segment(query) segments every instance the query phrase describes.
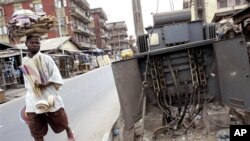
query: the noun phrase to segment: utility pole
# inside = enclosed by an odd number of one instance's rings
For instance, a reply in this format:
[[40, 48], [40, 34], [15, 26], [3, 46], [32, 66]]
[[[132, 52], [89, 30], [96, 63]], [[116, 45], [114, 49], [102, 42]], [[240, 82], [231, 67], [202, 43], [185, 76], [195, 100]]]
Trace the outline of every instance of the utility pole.
[[61, 47], [60, 47], [62, 51], [62, 54], [64, 54], [63, 43], [62, 38], [61, 23], [61, 18], [60, 14], [61, 10], [61, 6], [58, 5], [57, 1], [55, 1], [55, 8], [58, 21], [58, 28], [60, 41], [61, 46], [60, 44]]
[[144, 33], [144, 29], [142, 15], [141, 4], [140, 0], [132, 0], [133, 11], [134, 23], [135, 33], [136, 37], [139, 35], [143, 35]]
[[63, 44], [62, 37], [61, 24], [61, 19], [58, 13], [58, 24], [59, 36], [61, 44], [60, 47], [61, 45], [62, 54], [64, 54]]

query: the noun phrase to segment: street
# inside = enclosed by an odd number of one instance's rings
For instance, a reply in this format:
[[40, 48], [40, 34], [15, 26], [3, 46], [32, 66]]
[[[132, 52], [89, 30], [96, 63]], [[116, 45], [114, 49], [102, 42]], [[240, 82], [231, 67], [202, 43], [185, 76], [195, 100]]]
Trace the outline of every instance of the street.
[[[110, 65], [89, 72], [85, 74], [72, 78], [64, 80], [65, 83], [60, 92], [64, 101], [65, 107], [66, 112], [67, 112], [71, 128], [73, 129], [77, 137], [77, 141], [101, 141], [105, 133], [109, 132], [117, 118], [120, 110], [119, 102], [115, 85], [111, 68]], [[19, 118], [19, 113], [20, 109], [24, 104], [24, 96], [17, 99], [11, 101], [4, 104], [0, 105], [0, 141], [33, 141], [28, 128], [26, 124], [22, 123]], [[45, 136], [45, 141], [66, 141], [66, 132], [58, 134], [54, 134], [50, 128], [46, 138]]]

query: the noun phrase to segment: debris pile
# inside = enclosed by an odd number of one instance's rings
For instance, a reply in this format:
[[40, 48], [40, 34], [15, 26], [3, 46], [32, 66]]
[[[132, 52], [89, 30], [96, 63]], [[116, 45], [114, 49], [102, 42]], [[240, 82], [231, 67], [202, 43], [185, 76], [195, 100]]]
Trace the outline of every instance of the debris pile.
[[237, 34], [239, 34], [242, 30], [240, 25], [238, 25], [234, 24], [233, 19], [231, 18], [226, 18], [228, 19], [223, 19], [216, 24], [216, 32], [219, 38], [220, 37], [233, 37]]
[[7, 25], [8, 27], [8, 35], [11, 40], [14, 41], [14, 39], [19, 39], [24, 36], [26, 36], [32, 34], [36, 34], [43, 35], [49, 32], [50, 29], [54, 28], [57, 23], [57, 19], [53, 16], [48, 15], [48, 17], [44, 12], [36, 13], [30, 10], [24, 10], [26, 9], [22, 10], [19, 10], [13, 13], [12, 18]]

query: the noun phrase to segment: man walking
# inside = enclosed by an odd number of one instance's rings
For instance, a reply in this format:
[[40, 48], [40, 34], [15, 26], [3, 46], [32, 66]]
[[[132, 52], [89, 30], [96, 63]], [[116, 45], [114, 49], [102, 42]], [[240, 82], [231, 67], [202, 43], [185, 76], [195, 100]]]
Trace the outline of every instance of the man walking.
[[23, 63], [21, 67], [22, 71], [24, 74], [25, 86], [27, 90], [26, 97], [26, 109], [25, 111], [28, 118], [28, 124], [31, 134], [36, 141], [44, 141], [44, 137], [48, 131], [48, 124], [51, 128], [55, 133], [60, 133], [66, 129], [68, 141], [75, 141], [75, 136], [74, 134], [68, 125], [68, 119], [64, 109], [64, 107], [62, 99], [58, 92], [59, 88], [63, 85], [63, 81], [59, 71], [55, 63], [51, 57], [47, 55], [40, 52], [40, 37], [35, 35], [28, 35], [25, 43], [28, 49], [28, 53], [26, 57], [23, 58]]

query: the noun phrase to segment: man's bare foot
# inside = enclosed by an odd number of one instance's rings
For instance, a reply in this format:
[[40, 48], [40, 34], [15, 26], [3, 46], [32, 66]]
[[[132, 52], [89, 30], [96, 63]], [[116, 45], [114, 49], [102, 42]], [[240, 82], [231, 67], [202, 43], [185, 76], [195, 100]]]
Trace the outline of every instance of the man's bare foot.
[[74, 132], [69, 128], [71, 127], [67, 127], [66, 129], [68, 140], [69, 141], [75, 141], [76, 139]]

